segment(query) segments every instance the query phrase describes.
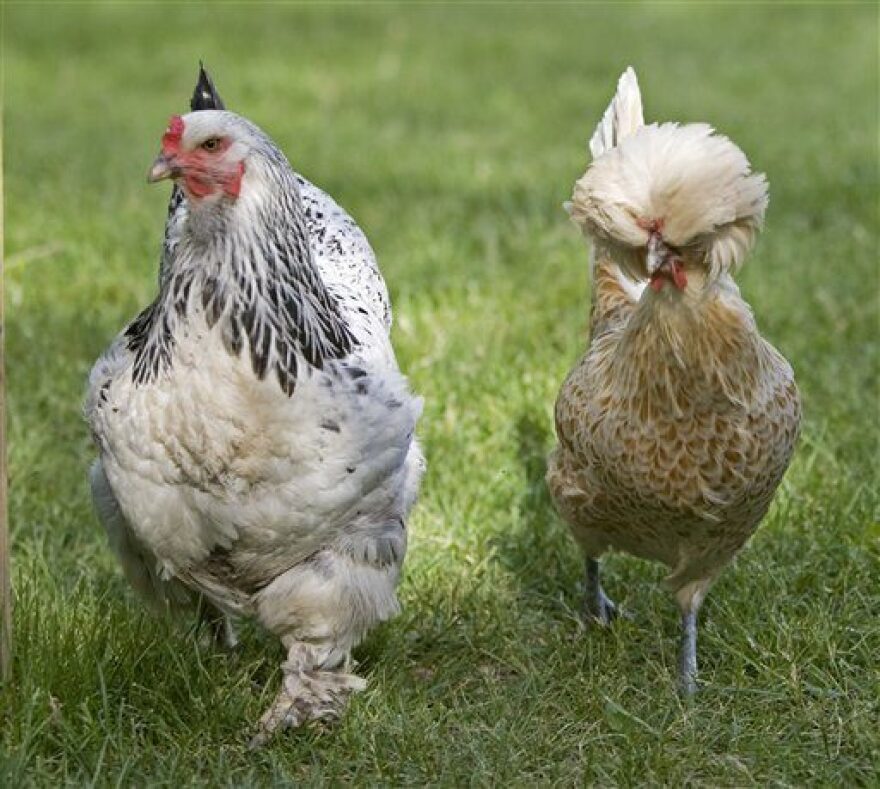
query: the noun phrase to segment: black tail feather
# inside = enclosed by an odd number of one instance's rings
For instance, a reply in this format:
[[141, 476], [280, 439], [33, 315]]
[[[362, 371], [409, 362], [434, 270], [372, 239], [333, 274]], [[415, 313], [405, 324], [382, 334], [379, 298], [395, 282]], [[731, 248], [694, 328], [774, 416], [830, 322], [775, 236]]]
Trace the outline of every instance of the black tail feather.
[[216, 89], [212, 80], [206, 71], [200, 60], [199, 76], [190, 103], [191, 111], [210, 110], [225, 110], [225, 105]]

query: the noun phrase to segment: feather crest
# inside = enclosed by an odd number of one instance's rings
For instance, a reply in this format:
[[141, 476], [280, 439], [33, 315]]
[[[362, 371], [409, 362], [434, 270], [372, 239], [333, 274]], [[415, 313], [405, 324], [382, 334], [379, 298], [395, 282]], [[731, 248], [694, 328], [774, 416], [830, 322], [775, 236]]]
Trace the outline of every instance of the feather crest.
[[619, 79], [616, 92], [594, 132], [589, 143], [589, 150], [594, 160], [620, 143], [624, 139], [632, 134], [644, 124], [642, 101], [637, 78], [634, 70], [630, 65], [623, 73]]

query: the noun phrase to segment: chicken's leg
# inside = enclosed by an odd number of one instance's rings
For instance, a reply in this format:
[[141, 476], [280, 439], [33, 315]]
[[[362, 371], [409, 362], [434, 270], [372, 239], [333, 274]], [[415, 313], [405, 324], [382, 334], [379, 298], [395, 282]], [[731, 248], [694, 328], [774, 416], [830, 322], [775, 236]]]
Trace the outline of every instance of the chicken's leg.
[[598, 560], [591, 558], [586, 558], [585, 584], [584, 617], [588, 622], [606, 626], [618, 615], [616, 604], [605, 594], [600, 582], [600, 566]]
[[682, 696], [689, 697], [697, 691], [697, 658], [696, 654], [697, 642], [697, 606], [683, 610], [681, 620], [681, 642], [679, 658], [679, 690]]
[[697, 632], [698, 614], [712, 580], [711, 576], [688, 584], [676, 591], [676, 597], [681, 613], [681, 635], [678, 670], [678, 682], [680, 694], [685, 697], [691, 697], [698, 689], [697, 678]]
[[220, 651], [232, 654], [237, 651], [240, 644], [232, 621], [228, 615], [203, 597], [199, 599], [197, 627], [207, 629], [212, 646]]
[[[306, 561], [289, 569], [261, 591], [257, 599], [258, 616], [263, 625], [280, 637], [287, 651], [287, 659], [282, 665], [282, 686], [274, 702], [261, 718], [259, 731], [250, 744], [256, 748], [267, 742], [276, 731], [297, 727], [314, 720], [329, 721], [339, 717], [352, 693], [363, 690], [367, 684], [365, 680], [350, 673], [352, 648], [360, 642], [369, 627], [392, 616], [398, 607], [394, 589], [400, 565], [378, 566], [355, 560], [347, 553], [326, 549], [313, 555]], [[403, 554], [402, 548], [397, 555], [399, 561]]]

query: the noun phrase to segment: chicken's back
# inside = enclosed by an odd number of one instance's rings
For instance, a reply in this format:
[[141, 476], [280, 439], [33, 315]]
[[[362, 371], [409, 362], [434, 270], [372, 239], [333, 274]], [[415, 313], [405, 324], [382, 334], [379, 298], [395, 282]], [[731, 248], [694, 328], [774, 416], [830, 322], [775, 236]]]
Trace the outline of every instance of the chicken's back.
[[[382, 326], [387, 334], [392, 325], [392, 311], [386, 285], [378, 266], [374, 253], [365, 235], [353, 218], [326, 193], [299, 174], [297, 177], [306, 218], [314, 260], [326, 283], [333, 291], [343, 307], [351, 311], [353, 319]], [[370, 311], [366, 317], [363, 309]]]

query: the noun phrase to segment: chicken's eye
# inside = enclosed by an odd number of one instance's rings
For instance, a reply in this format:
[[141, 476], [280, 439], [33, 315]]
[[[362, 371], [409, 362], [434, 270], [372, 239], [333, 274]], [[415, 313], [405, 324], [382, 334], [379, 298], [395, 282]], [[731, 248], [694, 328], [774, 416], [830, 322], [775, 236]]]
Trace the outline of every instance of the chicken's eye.
[[209, 151], [213, 151], [217, 149], [220, 143], [220, 138], [210, 138], [201, 144], [201, 147], [205, 150]]

